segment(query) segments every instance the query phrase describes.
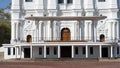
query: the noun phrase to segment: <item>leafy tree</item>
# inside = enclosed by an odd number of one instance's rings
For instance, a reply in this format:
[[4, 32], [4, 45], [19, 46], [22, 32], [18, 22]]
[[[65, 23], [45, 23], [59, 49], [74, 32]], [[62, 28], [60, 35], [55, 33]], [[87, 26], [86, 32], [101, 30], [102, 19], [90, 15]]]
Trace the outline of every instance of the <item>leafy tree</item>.
[[11, 23], [10, 20], [10, 13], [5, 12], [5, 10], [10, 10], [11, 4], [11, 2], [6, 8], [2, 9], [0, 9], [0, 45], [1, 47], [3, 43], [10, 43], [11, 34], [10, 23]]
[[9, 25], [7, 23], [3, 22], [4, 23], [0, 23], [0, 45], [1, 47], [3, 43], [10, 43], [11, 33], [11, 31], [9, 30], [11, 30]]

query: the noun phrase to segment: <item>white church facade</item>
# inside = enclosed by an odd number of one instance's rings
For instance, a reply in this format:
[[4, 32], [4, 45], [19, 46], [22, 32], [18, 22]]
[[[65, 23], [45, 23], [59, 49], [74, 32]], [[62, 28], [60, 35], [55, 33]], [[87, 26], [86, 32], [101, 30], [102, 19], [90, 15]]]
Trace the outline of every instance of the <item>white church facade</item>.
[[12, 0], [11, 15], [11, 43], [9, 44], [3, 44], [4, 50], [4, 59], [12, 59], [21, 58], [19, 59], [28, 58], [34, 59], [39, 58], [119, 58], [120, 56], [120, 45], [119, 41], [120, 37], [120, 23], [120, 1], [118, 0]]

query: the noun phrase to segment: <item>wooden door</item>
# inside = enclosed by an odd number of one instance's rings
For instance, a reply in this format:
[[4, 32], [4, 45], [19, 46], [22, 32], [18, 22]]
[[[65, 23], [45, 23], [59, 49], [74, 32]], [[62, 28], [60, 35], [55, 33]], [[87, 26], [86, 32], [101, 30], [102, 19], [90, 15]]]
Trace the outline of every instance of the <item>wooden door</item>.
[[24, 48], [24, 58], [30, 58], [30, 48]]
[[71, 34], [70, 36], [70, 30], [68, 28], [64, 28], [61, 32], [61, 40], [64, 41], [70, 41], [71, 37], [70, 38]]
[[32, 42], [32, 37], [33, 36], [29, 35], [27, 37], [27, 42]]

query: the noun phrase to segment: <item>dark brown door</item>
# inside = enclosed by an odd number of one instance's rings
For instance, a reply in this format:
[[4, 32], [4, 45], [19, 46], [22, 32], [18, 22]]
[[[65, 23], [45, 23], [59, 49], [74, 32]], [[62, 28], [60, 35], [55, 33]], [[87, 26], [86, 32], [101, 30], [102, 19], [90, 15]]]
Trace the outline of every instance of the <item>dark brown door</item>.
[[71, 37], [70, 33], [70, 30], [68, 28], [64, 28], [61, 32], [61, 40], [64, 41], [70, 41], [70, 35]]
[[61, 46], [61, 51], [60, 49], [61, 53], [60, 51], [61, 54], [61, 58], [70, 58], [71, 56], [71, 46]]
[[108, 57], [108, 48], [107, 47], [103, 47], [102, 50], [102, 55], [103, 59], [104, 57]]
[[30, 48], [24, 48], [24, 58], [30, 58]]
[[27, 42], [32, 42], [32, 37], [33, 36], [29, 35], [27, 37]]

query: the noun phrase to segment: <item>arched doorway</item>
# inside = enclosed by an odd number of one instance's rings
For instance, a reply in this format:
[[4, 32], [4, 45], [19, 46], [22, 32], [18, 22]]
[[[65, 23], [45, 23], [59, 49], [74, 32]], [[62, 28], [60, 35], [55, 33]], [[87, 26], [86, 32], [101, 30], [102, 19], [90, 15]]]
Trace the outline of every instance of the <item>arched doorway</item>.
[[[71, 40], [71, 34], [69, 29], [67, 28], [63, 28], [61, 31], [61, 41], [62, 41], [66, 42]], [[61, 55], [61, 58], [67, 57], [67, 58], [71, 57], [71, 46], [62, 46], [60, 47], [61, 51], [60, 49], [61, 53], [60, 51]]]
[[32, 36], [31, 35], [27, 35], [27, 42], [32, 42]]
[[61, 40], [64, 41], [70, 41], [71, 40], [71, 36], [70, 31], [68, 28], [63, 28], [61, 31]]
[[105, 42], [105, 36], [106, 35], [102, 34], [100, 36], [100, 42]]

